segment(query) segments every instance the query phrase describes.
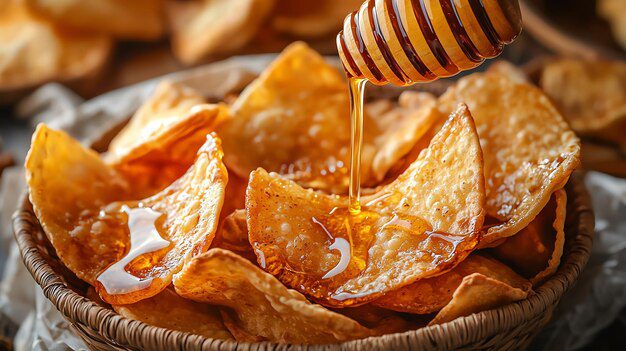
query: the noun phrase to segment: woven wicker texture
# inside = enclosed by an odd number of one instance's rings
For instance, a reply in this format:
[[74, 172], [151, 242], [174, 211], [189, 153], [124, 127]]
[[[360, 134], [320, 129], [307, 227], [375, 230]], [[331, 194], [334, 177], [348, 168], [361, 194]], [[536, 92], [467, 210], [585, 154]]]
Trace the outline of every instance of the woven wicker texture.
[[[403, 333], [381, 336], [334, 345], [289, 345], [264, 342], [252, 344], [209, 339], [196, 335], [155, 327], [123, 317], [111, 310], [103, 307], [84, 297], [88, 285], [63, 266], [42, 230], [26, 194], [13, 218], [14, 232], [26, 266], [43, 290], [44, 294], [59, 310], [74, 330], [92, 350], [225, 350], [229, 351], [294, 350], [505, 350], [524, 349], [551, 318], [554, 309], [563, 295], [575, 282], [589, 257], [594, 229], [594, 220], [589, 197], [582, 181], [582, 173], [575, 173], [566, 187], [568, 195], [568, 214], [566, 224], [566, 246], [561, 266], [556, 274], [536, 290], [536, 294], [523, 301], [496, 309], [461, 318], [445, 324]], [[388, 87], [369, 87], [367, 95], [371, 98], [396, 98], [404, 89]], [[106, 151], [111, 140], [125, 123], [103, 134], [91, 147], [98, 152]], [[443, 93], [451, 84], [446, 81], [437, 81], [426, 86], [428, 91], [436, 95]]]
[[81, 296], [87, 286], [71, 274], [59, 261], [44, 234], [26, 195], [14, 217], [13, 224], [16, 238], [26, 266], [45, 294], [71, 324], [76, 333], [94, 350], [350, 350], [354, 349], [369, 350], [504, 350], [524, 349], [551, 318], [553, 310], [563, 295], [576, 281], [589, 257], [594, 229], [594, 219], [588, 194], [585, 189], [581, 172], [576, 172], [566, 187], [568, 195], [568, 211], [566, 225], [566, 252], [558, 272], [536, 290], [536, 294], [523, 301], [455, 320], [446, 324], [428, 327], [413, 331], [353, 341], [335, 345], [286, 345], [267, 343], [250, 344], [208, 339], [203, 337], [155, 327], [123, 317]]

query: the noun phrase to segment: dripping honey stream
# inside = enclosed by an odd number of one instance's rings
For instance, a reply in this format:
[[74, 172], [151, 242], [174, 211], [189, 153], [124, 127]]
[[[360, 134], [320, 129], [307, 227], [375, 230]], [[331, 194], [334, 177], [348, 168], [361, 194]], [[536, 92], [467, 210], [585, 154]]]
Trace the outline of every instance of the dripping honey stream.
[[[514, 41], [521, 31], [522, 26], [521, 17], [517, 0], [471, 0], [454, 2], [450, 0], [386, 0], [379, 2], [368, 0], [358, 10], [346, 17], [343, 30], [337, 35], [337, 48], [349, 81], [351, 130], [349, 194], [345, 221], [351, 249], [354, 249], [354, 234], [351, 225], [370, 215], [368, 211], [361, 212], [360, 196], [361, 154], [363, 140], [364, 102], [365, 85], [369, 81], [377, 85], [392, 84], [406, 86], [450, 76], [478, 66], [486, 59], [498, 56], [506, 45]], [[414, 39], [422, 37], [425, 45], [415, 46]], [[415, 22], [406, 19], [413, 18]]]
[[363, 139], [363, 123], [364, 91], [367, 80], [358, 78], [349, 78], [350, 102], [351, 126], [350, 165], [349, 192], [349, 212], [354, 215], [359, 214], [361, 209], [360, 200], [360, 180], [361, 154]]

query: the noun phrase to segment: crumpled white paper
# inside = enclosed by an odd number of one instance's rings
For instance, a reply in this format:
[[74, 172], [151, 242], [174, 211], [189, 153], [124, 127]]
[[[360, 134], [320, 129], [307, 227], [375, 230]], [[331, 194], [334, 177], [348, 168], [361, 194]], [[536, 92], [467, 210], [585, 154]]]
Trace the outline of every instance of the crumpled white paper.
[[[589, 343], [598, 332], [618, 318], [626, 305], [626, 180], [615, 178], [599, 173], [589, 172], [586, 177], [586, 182], [592, 196], [595, 210], [597, 231], [592, 256], [576, 287], [563, 299], [550, 324], [538, 337], [531, 348], [538, 350], [575, 350]], [[158, 78], [117, 90], [85, 102], [63, 86], [54, 83], [44, 86], [23, 101], [17, 108], [18, 114], [32, 119], [33, 123], [44, 122], [54, 128], [64, 129], [87, 145], [96, 139], [101, 132], [116, 125], [131, 115], [149, 95], [159, 80], [169, 79], [189, 85], [202, 92], [208, 97], [217, 97], [242, 88], [254, 78], [272, 59], [274, 55], [244, 56]], [[0, 310], [21, 327], [15, 339], [15, 350], [82, 350], [87, 348], [82, 340], [71, 332], [67, 323], [56, 309], [43, 295], [22, 263], [11, 231], [10, 218], [23, 188], [23, 173], [20, 168], [5, 170], [0, 188], [0, 249], [10, 247], [10, 252], [1, 253], [0, 257], [8, 256], [0, 288]]]

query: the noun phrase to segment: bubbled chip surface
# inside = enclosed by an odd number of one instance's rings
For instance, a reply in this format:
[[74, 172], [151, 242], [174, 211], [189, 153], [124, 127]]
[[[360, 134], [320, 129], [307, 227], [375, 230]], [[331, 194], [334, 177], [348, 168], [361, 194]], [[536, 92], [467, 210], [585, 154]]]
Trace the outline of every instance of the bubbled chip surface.
[[494, 73], [476, 74], [463, 78], [440, 98], [440, 110], [449, 112], [460, 102], [466, 103], [474, 118], [479, 135], [484, 157], [487, 199], [486, 208], [491, 222], [481, 240], [481, 247], [489, 246], [501, 239], [515, 234], [528, 225], [546, 205], [554, 191], [563, 187], [574, 169], [579, 165], [580, 144], [579, 140], [547, 97], [538, 89], [527, 84], [513, 82], [509, 78]]
[[474, 249], [484, 217], [484, 186], [482, 154], [472, 119], [466, 107], [460, 106], [416, 161], [397, 180], [381, 189], [377, 194], [364, 198], [361, 214], [352, 217], [347, 211], [348, 198], [327, 195], [302, 188], [293, 182], [259, 169], [252, 174], [248, 189], [246, 205], [250, 241], [262, 266], [288, 286], [298, 290], [324, 305], [339, 307], [365, 303], [419, 279], [439, 274], [453, 267]]

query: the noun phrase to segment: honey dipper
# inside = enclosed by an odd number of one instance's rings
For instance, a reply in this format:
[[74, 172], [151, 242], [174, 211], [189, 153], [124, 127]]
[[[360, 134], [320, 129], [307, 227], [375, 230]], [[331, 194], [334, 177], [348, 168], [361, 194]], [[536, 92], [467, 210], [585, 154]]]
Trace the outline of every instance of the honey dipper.
[[346, 17], [342, 31], [337, 35], [337, 44], [340, 57], [347, 72], [352, 78], [364, 78], [377, 85], [392, 84], [402, 86], [448, 77], [480, 65], [485, 59], [495, 57], [501, 53], [504, 45], [512, 42], [521, 31], [521, 16], [517, 0], [368, 0], [355, 12]]

